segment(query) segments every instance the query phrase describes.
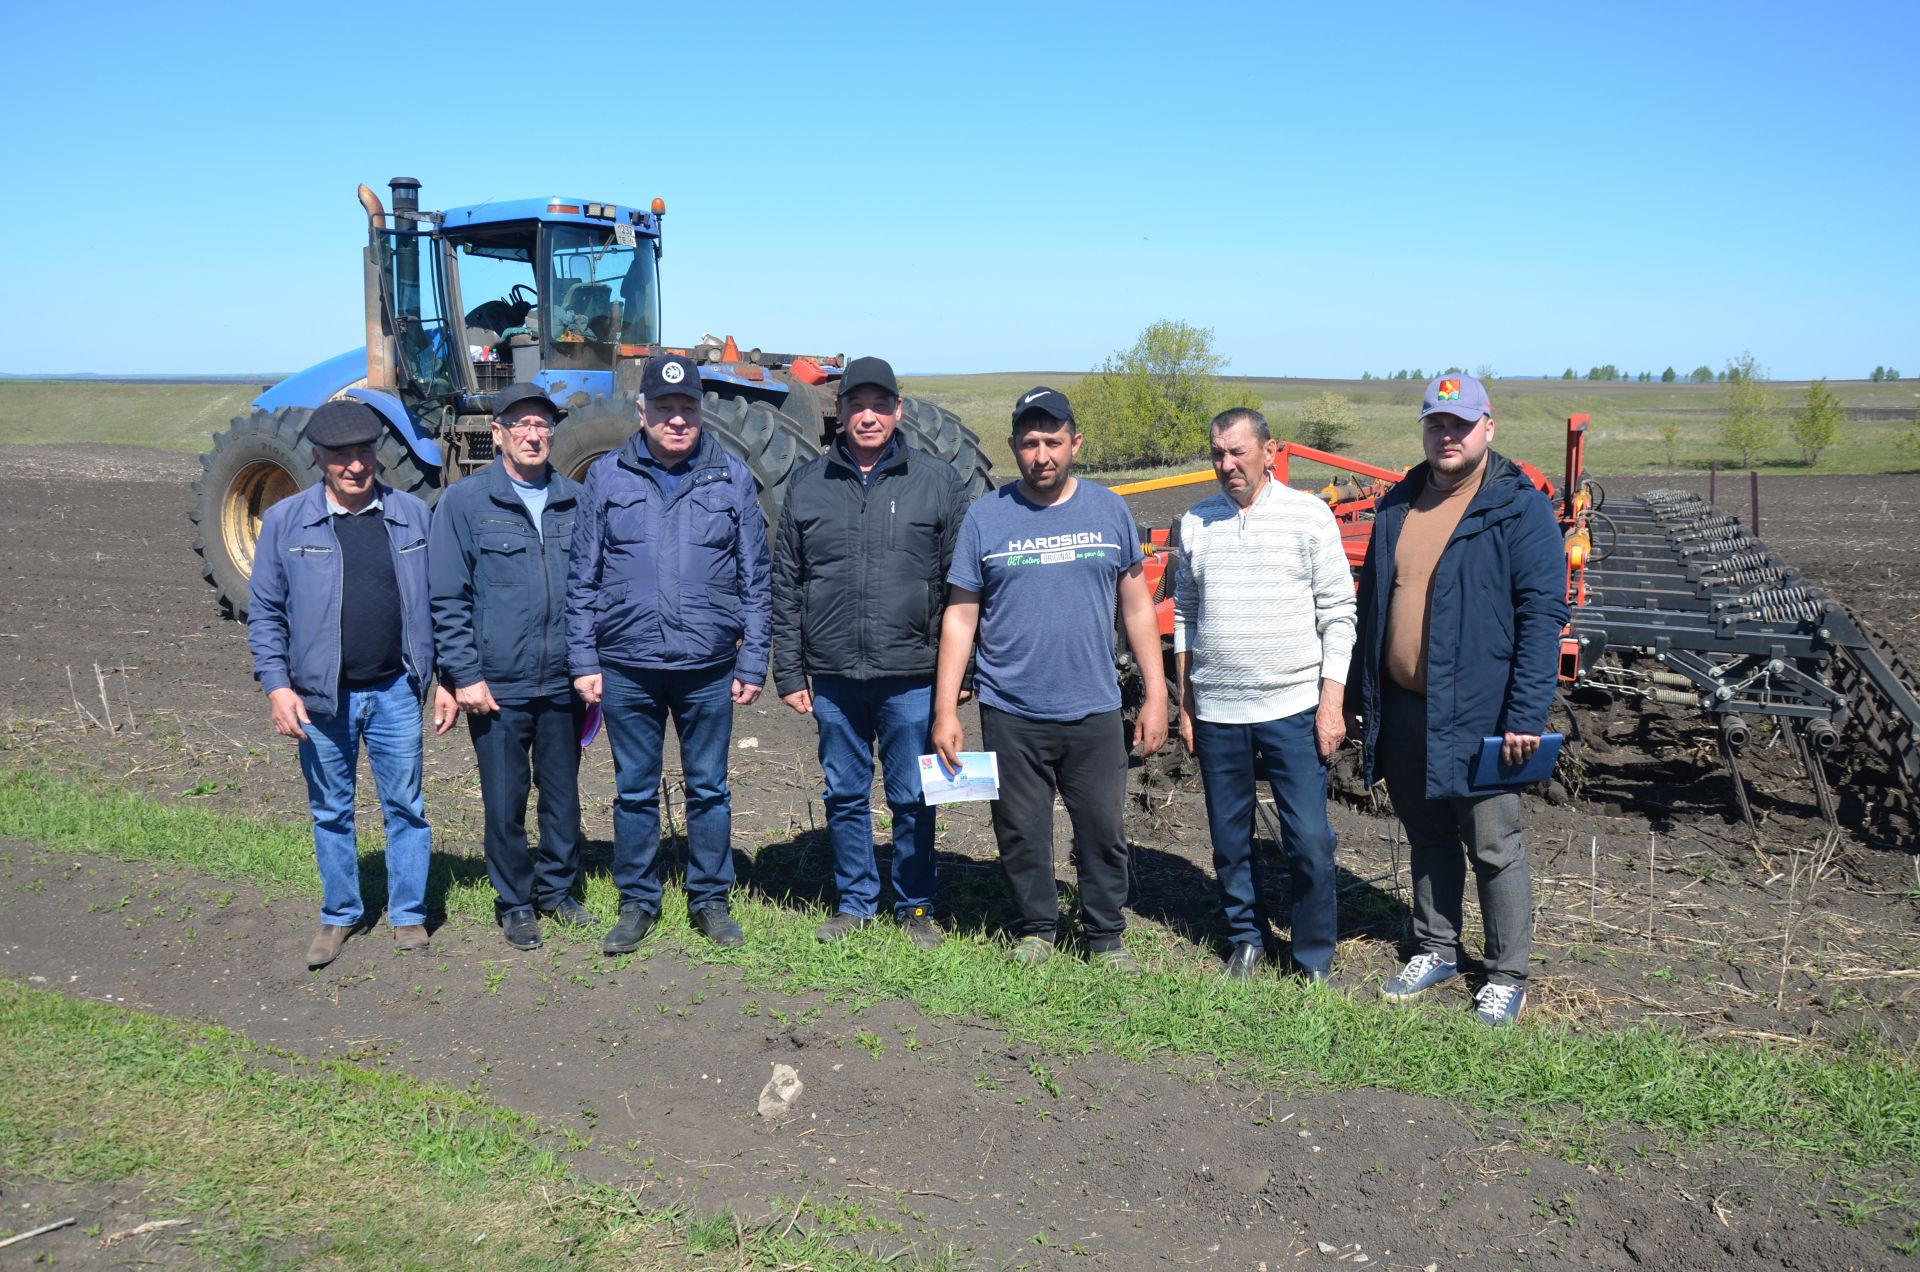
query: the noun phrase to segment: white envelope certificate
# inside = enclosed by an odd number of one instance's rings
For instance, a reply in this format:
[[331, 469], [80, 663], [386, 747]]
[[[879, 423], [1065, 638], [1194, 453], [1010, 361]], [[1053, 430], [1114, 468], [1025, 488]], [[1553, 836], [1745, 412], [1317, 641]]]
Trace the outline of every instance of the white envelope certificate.
[[997, 754], [993, 752], [968, 752], [958, 753], [960, 768], [950, 777], [945, 773], [938, 757], [934, 755], [920, 755], [919, 760], [921, 783], [924, 801], [931, 805], [968, 801], [983, 801], [997, 799], [999, 795]]

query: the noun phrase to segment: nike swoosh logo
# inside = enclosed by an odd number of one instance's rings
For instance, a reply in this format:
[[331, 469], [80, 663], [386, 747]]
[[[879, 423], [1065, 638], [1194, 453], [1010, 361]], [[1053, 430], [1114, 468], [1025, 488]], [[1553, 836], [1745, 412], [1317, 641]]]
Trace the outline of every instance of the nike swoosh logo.
[[1029, 393], [1026, 397], [1022, 399], [1022, 404], [1028, 404], [1037, 398], [1046, 394], [1047, 390], [1040, 390]]

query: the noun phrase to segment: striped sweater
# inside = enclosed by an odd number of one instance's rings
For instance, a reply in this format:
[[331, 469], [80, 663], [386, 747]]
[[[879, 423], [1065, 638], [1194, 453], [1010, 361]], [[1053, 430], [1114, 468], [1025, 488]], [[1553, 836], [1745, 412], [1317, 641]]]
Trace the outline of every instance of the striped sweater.
[[1315, 496], [1270, 480], [1253, 506], [1244, 511], [1223, 493], [1204, 500], [1183, 515], [1174, 584], [1174, 649], [1191, 655], [1190, 675], [1196, 718], [1215, 723], [1250, 724], [1286, 717], [1318, 706], [1321, 680], [1345, 681], [1355, 636], [1355, 597], [1352, 578], [1331, 509]]

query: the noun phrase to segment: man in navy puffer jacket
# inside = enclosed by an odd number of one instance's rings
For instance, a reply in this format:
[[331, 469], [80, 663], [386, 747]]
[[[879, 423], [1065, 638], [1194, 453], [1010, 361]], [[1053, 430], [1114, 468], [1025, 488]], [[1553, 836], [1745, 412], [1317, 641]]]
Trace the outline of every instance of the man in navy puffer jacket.
[[755, 702], [767, 675], [770, 647], [770, 565], [766, 529], [751, 471], [701, 430], [701, 390], [696, 365], [683, 355], [651, 357], [641, 374], [641, 431], [590, 467], [578, 504], [568, 579], [567, 644], [575, 688], [587, 704], [601, 703], [617, 770], [613, 875], [621, 896], [619, 920], [602, 944], [609, 955], [634, 950], [658, 919], [661, 898], [658, 796], [666, 720], [674, 718], [686, 790], [689, 912], [695, 927], [721, 946], [744, 941], [727, 903], [733, 880], [727, 763], [734, 706]]

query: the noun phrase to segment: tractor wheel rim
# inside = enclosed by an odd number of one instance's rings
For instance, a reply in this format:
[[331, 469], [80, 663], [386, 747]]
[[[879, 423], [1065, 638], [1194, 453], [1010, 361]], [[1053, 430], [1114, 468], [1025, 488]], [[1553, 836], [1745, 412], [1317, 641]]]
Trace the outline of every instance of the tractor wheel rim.
[[221, 537], [228, 556], [249, 577], [265, 511], [274, 504], [297, 493], [299, 484], [288, 470], [271, 461], [256, 461], [243, 467], [228, 485], [223, 497], [220, 512]]

